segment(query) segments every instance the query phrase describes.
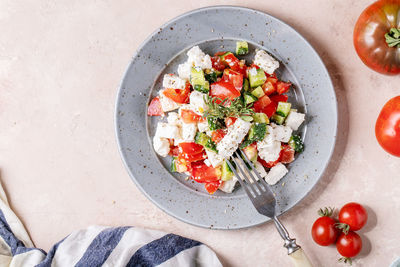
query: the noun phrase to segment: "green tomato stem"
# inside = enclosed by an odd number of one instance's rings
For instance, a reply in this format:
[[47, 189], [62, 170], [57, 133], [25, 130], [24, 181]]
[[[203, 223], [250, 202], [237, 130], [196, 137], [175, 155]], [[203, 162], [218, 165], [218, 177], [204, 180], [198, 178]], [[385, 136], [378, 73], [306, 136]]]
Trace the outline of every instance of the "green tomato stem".
[[397, 46], [397, 48], [400, 48], [400, 29], [395, 28], [391, 28], [389, 32], [385, 34], [386, 43], [387, 43], [389, 47], [393, 47]]

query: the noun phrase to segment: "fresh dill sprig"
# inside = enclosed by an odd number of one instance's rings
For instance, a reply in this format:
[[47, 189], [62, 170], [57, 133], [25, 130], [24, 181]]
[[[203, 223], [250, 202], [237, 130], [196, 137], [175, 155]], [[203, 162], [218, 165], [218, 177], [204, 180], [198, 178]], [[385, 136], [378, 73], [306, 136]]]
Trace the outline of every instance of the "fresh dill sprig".
[[206, 112], [204, 113], [203, 117], [213, 117], [219, 119], [223, 119], [227, 117], [250, 117], [255, 113], [251, 108], [253, 104], [246, 105], [242, 97], [239, 97], [233, 100], [233, 101], [228, 98], [222, 99], [215, 97], [211, 97], [207, 95], [203, 97], [205, 103], [208, 108]]

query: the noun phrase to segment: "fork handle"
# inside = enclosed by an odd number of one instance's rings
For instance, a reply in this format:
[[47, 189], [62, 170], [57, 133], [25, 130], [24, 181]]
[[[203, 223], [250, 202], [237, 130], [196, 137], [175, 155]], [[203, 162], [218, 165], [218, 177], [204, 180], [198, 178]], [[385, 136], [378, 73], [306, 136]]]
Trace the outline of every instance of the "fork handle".
[[290, 254], [289, 255], [291, 259], [294, 266], [297, 267], [312, 267], [312, 265], [302, 248], [297, 249], [297, 250]]

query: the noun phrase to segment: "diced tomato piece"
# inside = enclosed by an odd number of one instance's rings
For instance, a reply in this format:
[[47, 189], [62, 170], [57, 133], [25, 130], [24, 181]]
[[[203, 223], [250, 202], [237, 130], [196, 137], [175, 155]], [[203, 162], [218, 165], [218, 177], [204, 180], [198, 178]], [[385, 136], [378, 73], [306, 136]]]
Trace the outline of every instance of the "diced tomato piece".
[[220, 81], [212, 84], [211, 85], [210, 95], [219, 98], [223, 100], [227, 98], [230, 100], [233, 100], [241, 95], [240, 93], [241, 92], [236, 89], [232, 83], [224, 81]]
[[236, 65], [232, 67], [231, 66], [232, 70], [233, 70], [237, 72], [242, 74], [246, 79], [247, 77], [247, 67], [244, 60], [240, 60], [239, 62], [240, 63]]
[[226, 134], [226, 129], [220, 129], [213, 131], [211, 134], [211, 138], [213, 142], [217, 143], [221, 141]]
[[229, 67], [233, 69], [238, 67], [239, 63], [238, 57], [237, 59], [232, 53], [230, 54], [229, 54], [225, 56], [224, 55], [224, 60], [228, 65]]
[[277, 109], [277, 105], [278, 106], [276, 102], [271, 102], [268, 106], [263, 109], [262, 112], [266, 114], [269, 118], [273, 116]]
[[[216, 56], [212, 57], [211, 58], [212, 66], [215, 70], [222, 71], [226, 68], [226, 67], [217, 54]], [[224, 53], [223, 51], [222, 54]]]
[[221, 80], [232, 83], [236, 89], [240, 91], [242, 89], [243, 85], [243, 74], [240, 73], [236, 71], [229, 69], [225, 69]]
[[290, 88], [291, 84], [290, 82], [286, 82], [278, 81], [277, 84], [277, 90], [278, 94], [282, 94], [288, 92]]
[[206, 183], [204, 184], [205, 188], [209, 194], [212, 194], [216, 192], [222, 183], [221, 179], [220, 181], [219, 179], [218, 181]]
[[220, 52], [216, 52], [214, 55], [214, 56], [218, 56], [218, 57], [228, 52], [226, 51], [218, 51]]
[[179, 152], [179, 147], [177, 146], [172, 145], [170, 148], [170, 150], [169, 155], [177, 157], [175, 156], [178, 156]]
[[271, 168], [278, 164], [280, 161], [280, 159], [279, 159], [275, 161], [267, 162], [259, 157], [258, 157], [257, 161], [258, 160], [263, 166], [267, 168]]
[[268, 73], [267, 75], [267, 79], [266, 81], [270, 82], [274, 85], [276, 85], [279, 80], [278, 79], [274, 74], [272, 76], [268, 76]]
[[276, 92], [276, 86], [272, 83], [268, 81], [266, 81], [263, 85], [262, 87], [265, 94], [266, 95], [268, 96]]
[[205, 118], [204, 118], [200, 115], [191, 110], [182, 109], [181, 112], [181, 117], [184, 123], [190, 123], [201, 122], [205, 120]]
[[154, 98], [153, 98], [149, 105], [147, 114], [150, 116], [163, 116], [164, 114], [159, 97], [158, 96]]
[[263, 108], [264, 109], [272, 102], [268, 96], [266, 95], [264, 95], [255, 102], [253, 106], [256, 112], [263, 112]]
[[178, 159], [183, 159], [188, 162], [195, 162], [204, 160], [207, 156], [205, 151], [202, 151], [202, 152], [195, 154], [179, 153], [178, 155]]
[[285, 163], [291, 163], [294, 159], [295, 152], [293, 148], [291, 146], [287, 145], [282, 145], [282, 149], [280, 155], [280, 162]]
[[288, 96], [286, 95], [274, 95], [270, 96], [270, 98], [273, 102], [277, 103], [280, 102], [287, 102], [288, 98]]
[[186, 85], [185, 89], [165, 89], [163, 92], [164, 95], [173, 101], [180, 104], [184, 104], [189, 103], [190, 87], [190, 83], [186, 83]]
[[236, 122], [237, 118], [233, 117], [227, 117], [229, 118], [225, 118], [225, 123], [226, 127], [230, 127], [232, 125]]
[[195, 142], [183, 142], [178, 145], [182, 153], [191, 154], [196, 154], [201, 153], [204, 149], [204, 147], [202, 145], [194, 143]]
[[191, 164], [191, 169], [192, 167], [191, 174], [191, 178], [195, 181], [201, 183], [206, 183], [215, 182], [219, 180], [221, 175], [221, 171], [218, 169], [211, 166], [207, 166], [204, 162], [205, 161], [198, 161], [200, 162], [195, 162]]

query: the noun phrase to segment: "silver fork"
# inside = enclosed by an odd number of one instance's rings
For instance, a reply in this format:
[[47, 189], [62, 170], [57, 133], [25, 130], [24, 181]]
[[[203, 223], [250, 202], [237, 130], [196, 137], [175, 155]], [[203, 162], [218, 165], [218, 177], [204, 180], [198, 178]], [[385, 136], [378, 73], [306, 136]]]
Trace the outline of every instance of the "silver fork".
[[[239, 148], [231, 158], [235, 164], [236, 168], [233, 165], [228, 159], [227, 162], [229, 166], [236, 176], [256, 209], [259, 213], [273, 219], [275, 225], [280, 235], [284, 241], [284, 247], [287, 247], [288, 254], [291, 258], [295, 266], [304, 267], [312, 266], [308, 258], [300, 246], [296, 244], [296, 240], [291, 238], [290, 237], [288, 232], [276, 215], [276, 199], [269, 186], [265, 180], [259, 175], [253, 164]], [[258, 179], [258, 183], [251, 171], [246, 167], [245, 161], [251, 168]], [[244, 162], [242, 158], [246, 159]]]

